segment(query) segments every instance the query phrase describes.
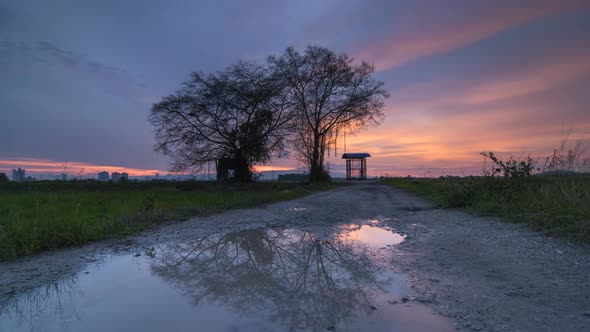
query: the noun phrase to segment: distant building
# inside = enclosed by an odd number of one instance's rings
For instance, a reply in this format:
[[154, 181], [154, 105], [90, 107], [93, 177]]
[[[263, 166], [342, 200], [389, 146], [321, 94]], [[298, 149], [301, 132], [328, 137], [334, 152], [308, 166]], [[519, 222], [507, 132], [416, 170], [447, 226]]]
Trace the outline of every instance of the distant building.
[[25, 169], [17, 168], [19, 169], [13, 169], [12, 172], [12, 177], [13, 181], [24, 181], [25, 179]]
[[59, 180], [62, 181], [67, 181], [68, 179], [68, 175], [65, 173], [61, 173], [59, 177]]
[[108, 181], [109, 179], [109, 173], [105, 171], [98, 173], [98, 180], [101, 181]]
[[124, 172], [120, 174], [121, 179], [129, 180], [128, 179], [129, 176], [128, 173]]
[[114, 171], [111, 175], [111, 180], [114, 182], [119, 181], [121, 177], [121, 173], [115, 172]]

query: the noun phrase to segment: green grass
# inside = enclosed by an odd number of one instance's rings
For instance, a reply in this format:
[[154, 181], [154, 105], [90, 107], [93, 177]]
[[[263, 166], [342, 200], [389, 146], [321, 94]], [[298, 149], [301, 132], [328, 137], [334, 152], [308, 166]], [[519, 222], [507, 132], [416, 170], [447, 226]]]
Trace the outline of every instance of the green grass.
[[256, 183], [245, 185], [218, 185], [213, 183], [193, 182], [174, 183], [168, 182], [139, 182], [117, 183], [82, 182], [36, 182], [34, 183], [10, 183], [0, 184], [0, 260], [34, 254], [40, 252], [133, 233], [159, 223], [213, 213], [234, 208], [248, 207], [253, 205], [297, 198], [312, 192], [329, 188], [329, 186], [275, 183]]
[[480, 177], [427, 179], [390, 178], [382, 180], [386, 183], [407, 190], [432, 201], [443, 207], [464, 207], [470, 211], [477, 214], [498, 216], [510, 221], [528, 223], [549, 234], [562, 235], [585, 242], [590, 242], [590, 176], [584, 175], [567, 175], [565, 176], [538, 176], [518, 178]]

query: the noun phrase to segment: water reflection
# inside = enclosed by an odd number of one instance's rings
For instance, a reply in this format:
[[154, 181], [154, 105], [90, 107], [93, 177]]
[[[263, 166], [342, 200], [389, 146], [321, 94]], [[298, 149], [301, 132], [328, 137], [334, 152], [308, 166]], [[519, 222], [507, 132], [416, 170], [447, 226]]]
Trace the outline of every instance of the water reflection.
[[428, 331], [433, 326], [440, 330], [441, 321], [432, 321], [431, 309], [387, 304], [408, 294], [403, 282], [387, 268], [380, 266], [380, 261], [391, 262], [385, 255], [393, 251], [379, 249], [399, 241], [401, 237], [390, 229], [369, 225], [353, 224], [345, 226], [318, 227], [315, 232], [292, 229], [258, 229], [214, 235], [148, 248], [141, 257], [134, 254], [106, 257], [74, 278], [20, 296], [7, 306], [0, 306], [0, 331], [163, 331], [191, 331], [195, 326], [204, 331], [245, 331], [324, 330], [331, 327], [348, 330], [398, 331], [415, 330], [426, 322], [430, 324], [422, 331]]
[[[33, 332], [34, 330], [33, 322], [45, 316], [53, 316], [60, 325], [61, 330], [67, 330], [68, 326], [66, 316], [67, 310], [63, 310], [71, 301], [72, 297], [80, 293], [77, 285], [77, 281], [74, 276], [40, 288], [33, 292], [28, 293], [22, 296], [18, 301], [10, 302], [4, 305], [0, 305], [0, 323], [4, 320], [10, 320], [23, 323], [31, 323], [26, 327]], [[76, 315], [75, 307], [71, 314]]]
[[354, 224], [350, 224], [342, 225], [339, 227], [342, 231], [339, 235], [340, 238], [346, 238], [350, 241], [354, 241], [362, 243], [372, 248], [380, 248], [400, 243], [404, 240], [406, 236], [395, 232], [390, 229], [378, 227], [373, 223], [366, 224], [368, 225]]
[[284, 322], [290, 329], [299, 328], [324, 329], [354, 317], [355, 313], [371, 310], [371, 294], [380, 289], [376, 279], [379, 268], [369, 260], [368, 248], [359, 242], [336, 238], [332, 240], [318, 239], [313, 233], [294, 230], [249, 230], [217, 236], [201, 238], [189, 243], [182, 243], [165, 248], [151, 263], [152, 271], [164, 280], [175, 285], [196, 304], [209, 303], [219, 303], [230, 307], [244, 315], [255, 313], [265, 313], [270, 320]]

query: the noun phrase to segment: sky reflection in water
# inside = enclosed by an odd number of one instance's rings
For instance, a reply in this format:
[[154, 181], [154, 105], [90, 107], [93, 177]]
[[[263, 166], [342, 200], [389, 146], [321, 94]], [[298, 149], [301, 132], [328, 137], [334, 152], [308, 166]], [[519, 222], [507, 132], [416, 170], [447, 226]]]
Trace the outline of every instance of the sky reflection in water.
[[[191, 329], [218, 331], [234, 330], [239, 331], [323, 330], [334, 327], [340, 330], [359, 330], [370, 328], [374, 330], [401, 331], [409, 323], [415, 331], [422, 325], [442, 327], [451, 325], [427, 309], [414, 305], [411, 315], [401, 315], [400, 310], [409, 310], [407, 306], [397, 307], [387, 303], [408, 293], [402, 278], [381, 265], [375, 257], [387, 262], [392, 250], [378, 249], [401, 242], [404, 237], [389, 230], [370, 225], [343, 225], [329, 237], [317, 237], [313, 232], [291, 229], [255, 229], [210, 236], [169, 244], [147, 251], [140, 258], [133, 255], [109, 257], [99, 266], [70, 280], [64, 280], [25, 295], [0, 310], [0, 331], [93, 331], [116, 330], [171, 331]], [[403, 317], [412, 317], [409, 322]]]

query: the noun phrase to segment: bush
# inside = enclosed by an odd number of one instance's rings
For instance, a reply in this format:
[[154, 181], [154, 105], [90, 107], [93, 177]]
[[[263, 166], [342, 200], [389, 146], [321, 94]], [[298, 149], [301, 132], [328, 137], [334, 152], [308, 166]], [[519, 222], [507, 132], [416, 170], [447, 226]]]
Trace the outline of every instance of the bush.
[[448, 207], [455, 208], [468, 206], [468, 197], [465, 191], [460, 189], [459, 190], [455, 190], [450, 192], [448, 198]]
[[533, 175], [535, 169], [535, 165], [533, 160], [528, 155], [523, 161], [517, 161], [511, 156], [508, 161], [504, 161], [500, 158], [496, 156], [493, 152], [483, 152], [480, 154], [489, 159], [494, 163], [491, 171], [487, 170], [484, 170], [484, 176], [494, 176], [498, 175], [506, 177], [522, 177], [529, 176]]

